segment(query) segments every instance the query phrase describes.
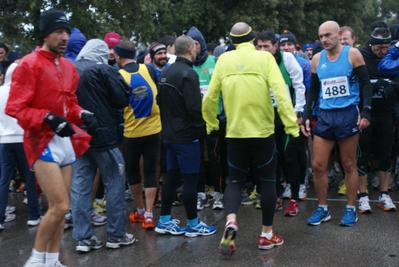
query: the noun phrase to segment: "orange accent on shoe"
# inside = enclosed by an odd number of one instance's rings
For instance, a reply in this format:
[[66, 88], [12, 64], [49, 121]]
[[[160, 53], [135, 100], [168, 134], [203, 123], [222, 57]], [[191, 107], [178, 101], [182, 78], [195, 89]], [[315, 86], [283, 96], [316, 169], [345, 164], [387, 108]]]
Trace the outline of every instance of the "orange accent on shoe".
[[358, 209], [358, 213], [363, 214], [371, 214], [372, 212], [371, 208], [370, 210], [362, 210]]
[[153, 222], [153, 217], [145, 217], [144, 221], [142, 223], [142, 227], [145, 229], [154, 229], [155, 227], [154, 220]]
[[138, 222], [142, 223], [144, 220], [144, 213], [141, 215], [139, 215], [137, 211], [135, 211], [131, 213], [130, 212], [129, 219], [132, 222]]
[[385, 204], [379, 203], [378, 202], [378, 207], [385, 211], [396, 211], [396, 208], [387, 208], [383, 205]]

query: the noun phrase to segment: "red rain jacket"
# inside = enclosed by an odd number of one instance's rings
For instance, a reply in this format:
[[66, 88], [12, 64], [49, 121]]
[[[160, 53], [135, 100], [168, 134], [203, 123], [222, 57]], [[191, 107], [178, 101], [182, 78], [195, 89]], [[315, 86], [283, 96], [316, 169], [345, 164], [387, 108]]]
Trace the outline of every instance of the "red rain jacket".
[[79, 106], [75, 93], [79, 79], [79, 77], [74, 65], [60, 55], [57, 57], [52, 53], [45, 51], [38, 47], [36, 51], [24, 57], [20, 62], [14, 72], [12, 78], [12, 82], [9, 97], [5, 111], [7, 115], [14, 117], [18, 120], [18, 124], [24, 129], [24, 148], [29, 166], [32, 166], [41, 154], [55, 134], [55, 133], [44, 120], [45, 115], [49, 112], [65, 117], [68, 122], [72, 125], [76, 133], [70, 138], [77, 158], [89, 148], [89, 143], [91, 136], [74, 124], [82, 125], [80, 118], [80, 113], [83, 109]]

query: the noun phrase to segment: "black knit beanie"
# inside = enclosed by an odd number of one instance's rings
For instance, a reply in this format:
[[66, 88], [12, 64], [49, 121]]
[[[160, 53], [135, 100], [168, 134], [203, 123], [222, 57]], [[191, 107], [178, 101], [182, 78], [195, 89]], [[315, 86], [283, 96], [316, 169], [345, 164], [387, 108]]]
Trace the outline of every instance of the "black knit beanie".
[[71, 28], [68, 20], [64, 13], [61, 10], [53, 8], [42, 12], [40, 16], [40, 39], [41, 41], [48, 35], [54, 31], [60, 28], [62, 28], [67, 29], [69, 33], [71, 32]]
[[296, 45], [297, 44], [296, 39], [293, 33], [288, 31], [284, 31], [284, 33], [280, 34], [279, 44], [280, 42], [280, 44], [285, 42], [289, 42], [293, 44], [294, 45]]

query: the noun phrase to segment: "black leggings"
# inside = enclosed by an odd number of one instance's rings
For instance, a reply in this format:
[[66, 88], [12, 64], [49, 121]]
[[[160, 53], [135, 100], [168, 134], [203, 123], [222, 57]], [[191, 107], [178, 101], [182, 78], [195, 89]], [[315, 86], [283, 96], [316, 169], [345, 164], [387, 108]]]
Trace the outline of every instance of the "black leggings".
[[305, 136], [300, 132], [300, 139], [296, 152], [292, 155], [285, 155], [285, 147], [288, 143], [288, 137], [285, 132], [283, 124], [279, 115], [275, 111], [275, 123], [276, 145], [277, 148], [279, 169], [276, 176], [277, 181], [276, 188], [277, 196], [280, 196], [280, 184], [279, 184], [281, 172], [282, 171], [286, 180], [286, 182], [290, 184], [291, 188], [291, 195], [293, 199], [298, 200], [299, 198], [298, 196], [300, 184], [303, 184], [306, 173], [307, 164], [307, 160], [305, 146]]
[[370, 126], [363, 130], [360, 135], [358, 143], [358, 154], [357, 165], [359, 176], [367, 175], [368, 169], [368, 163], [372, 154], [374, 154], [379, 161], [379, 166], [378, 170], [384, 172], [391, 172], [391, 150], [393, 142], [393, 131], [392, 118], [389, 114], [388, 116], [376, 116], [371, 119]]
[[225, 211], [226, 215], [234, 213], [237, 214], [241, 201], [242, 190], [245, 184], [249, 167], [253, 162], [254, 166], [254, 170], [262, 185], [261, 197], [262, 217], [262, 225], [269, 226], [273, 224], [275, 206], [276, 202], [276, 193], [275, 186], [276, 180], [275, 176], [276, 166], [276, 148], [274, 134], [266, 138], [247, 138], [239, 139], [227, 138], [227, 147], [229, 171], [229, 182], [226, 188], [225, 195]]
[[197, 218], [197, 191], [198, 173], [192, 174], [181, 174], [179, 169], [172, 170], [168, 170], [168, 177], [165, 184], [162, 188], [161, 197], [162, 197], [161, 216], [171, 214], [172, 204], [175, 199], [175, 195], [177, 187], [179, 186], [182, 179], [183, 181], [182, 202], [185, 208], [187, 219], [190, 220]]
[[307, 161], [305, 147], [305, 136], [300, 132], [300, 141], [298, 142], [298, 146], [296, 151], [293, 155], [285, 156], [285, 160], [288, 172], [288, 176], [286, 178], [287, 182], [291, 185], [291, 191], [292, 199], [299, 200], [298, 196], [300, 184], [304, 184], [304, 178], [306, 174]]
[[156, 134], [143, 137], [133, 138], [124, 138], [123, 145], [123, 155], [125, 163], [126, 176], [130, 185], [135, 185], [141, 183], [140, 170], [140, 158], [143, 154], [144, 167], [145, 187], [150, 188], [157, 187], [156, 176], [156, 168], [158, 161], [159, 152], [160, 152], [161, 137], [160, 133]]

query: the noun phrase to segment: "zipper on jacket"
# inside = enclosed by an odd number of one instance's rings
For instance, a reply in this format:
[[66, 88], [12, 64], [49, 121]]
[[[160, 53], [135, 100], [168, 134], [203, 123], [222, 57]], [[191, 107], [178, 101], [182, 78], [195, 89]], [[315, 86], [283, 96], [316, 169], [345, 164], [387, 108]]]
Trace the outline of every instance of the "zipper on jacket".
[[[58, 72], [58, 77], [60, 81], [60, 85], [62, 86], [61, 79], [61, 72], [60, 68], [59, 59], [56, 57], [54, 61], [55, 63], [56, 68]], [[63, 89], [62, 87], [63, 97], [63, 114], [65, 118], [67, 115], [67, 109], [65, 101], [65, 93]]]

